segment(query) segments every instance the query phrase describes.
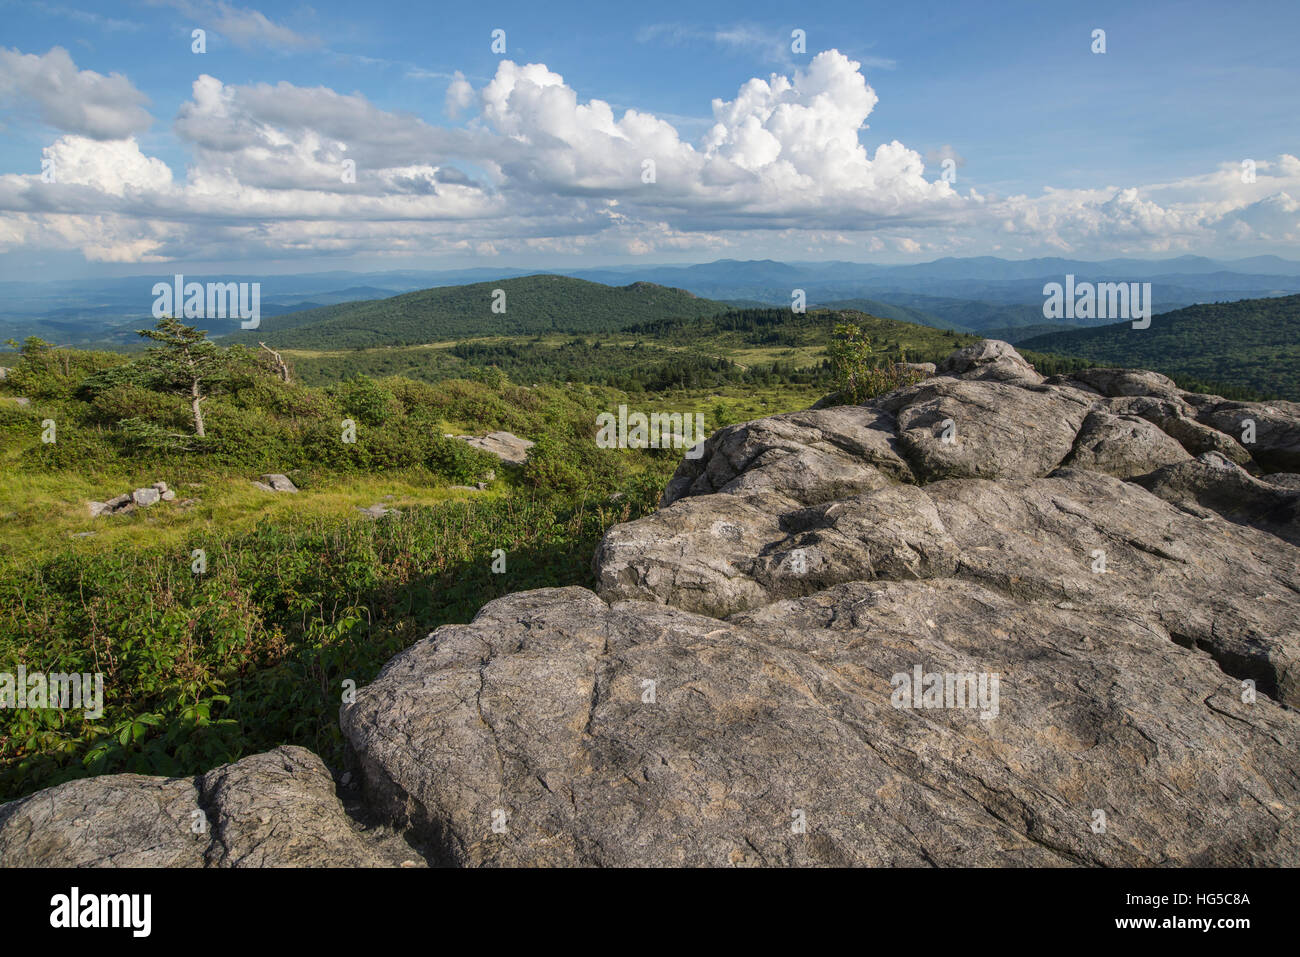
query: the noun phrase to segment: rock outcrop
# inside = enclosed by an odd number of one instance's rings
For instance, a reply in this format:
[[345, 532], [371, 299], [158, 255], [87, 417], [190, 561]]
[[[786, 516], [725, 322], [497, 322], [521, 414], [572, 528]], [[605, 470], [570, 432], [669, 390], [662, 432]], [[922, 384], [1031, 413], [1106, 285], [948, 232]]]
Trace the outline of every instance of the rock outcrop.
[[240, 760], [190, 780], [123, 774], [70, 781], [0, 807], [0, 866], [128, 867], [393, 866], [424, 861], [392, 831], [351, 818], [336, 795], [334, 780], [320, 758], [303, 748], [288, 746]]
[[481, 450], [497, 456], [504, 464], [522, 465], [526, 462], [529, 450], [535, 445], [533, 441], [521, 438], [509, 432], [498, 431], [489, 433], [481, 437], [462, 435], [455, 438]]
[[[721, 429], [677, 469], [656, 514], [609, 529], [594, 558], [596, 590], [556, 587], [491, 601], [469, 625], [446, 625], [399, 655], [339, 713], [362, 806], [438, 865], [936, 865], [1300, 865], [1300, 406], [1188, 394], [1157, 373], [1097, 369], [1044, 379], [1007, 344], [986, 341], [953, 354], [930, 378], [867, 403], [786, 414]], [[189, 782], [118, 776], [69, 783], [0, 808], [0, 860], [32, 863], [140, 863], [150, 859], [214, 865], [389, 861], [344, 814], [311, 755], [280, 748]], [[177, 838], [172, 827], [202, 805], [220, 838]]]

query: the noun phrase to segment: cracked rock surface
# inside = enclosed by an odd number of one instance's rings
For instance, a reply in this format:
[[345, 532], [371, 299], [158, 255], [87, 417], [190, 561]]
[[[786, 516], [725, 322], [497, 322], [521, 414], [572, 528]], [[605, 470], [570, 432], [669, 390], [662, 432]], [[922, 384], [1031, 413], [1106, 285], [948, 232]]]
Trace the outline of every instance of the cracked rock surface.
[[317, 755], [301, 747], [287, 746], [252, 756], [194, 778], [164, 778], [124, 773], [74, 780], [0, 806], [0, 866], [123, 867], [393, 866], [420, 857], [389, 829], [365, 827], [348, 817], [336, 795], [333, 777]]
[[[862, 405], [817, 409], [726, 427], [707, 439], [701, 458], [683, 460], [654, 515], [609, 529], [594, 558], [596, 591], [573, 587], [522, 592], [488, 603], [470, 624], [444, 626], [399, 655], [339, 713], [365, 813], [388, 828], [365, 831], [342, 810], [326, 769], [308, 752], [284, 747], [188, 781], [121, 775], [68, 783], [0, 808], [0, 859], [6, 863], [387, 864], [418, 846], [433, 865], [935, 865], [1300, 865], [1300, 404], [1246, 403], [1187, 393], [1158, 373], [1103, 368], [1044, 379], [1006, 343], [986, 341], [956, 352], [926, 380]], [[213, 827], [207, 836], [189, 835], [189, 815], [202, 804]]]

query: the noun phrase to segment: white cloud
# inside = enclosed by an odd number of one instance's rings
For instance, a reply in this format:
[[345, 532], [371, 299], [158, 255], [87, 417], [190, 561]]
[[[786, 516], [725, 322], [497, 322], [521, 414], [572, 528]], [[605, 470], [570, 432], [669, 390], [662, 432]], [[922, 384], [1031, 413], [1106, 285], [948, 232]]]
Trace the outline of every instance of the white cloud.
[[107, 76], [88, 70], [78, 70], [67, 50], [56, 46], [44, 55], [24, 54], [16, 50], [0, 49], [0, 99], [11, 107], [20, 108], [27, 104], [34, 105], [43, 121], [61, 130], [103, 140], [124, 138], [149, 128], [153, 119], [143, 106], [149, 100], [118, 72]]
[[76, 185], [89, 187], [114, 197], [124, 197], [130, 192], [160, 194], [172, 189], [172, 172], [161, 160], [143, 155], [134, 139], [99, 142], [80, 136], [64, 136], [42, 152], [54, 165], [55, 185]]
[[153, 5], [171, 7], [192, 20], [194, 27], [212, 31], [228, 39], [237, 46], [245, 49], [260, 48], [289, 50], [313, 48], [320, 45], [319, 38], [304, 34], [272, 20], [256, 9], [235, 6], [222, 0], [149, 0]]
[[[1248, 255], [1250, 242], [1297, 242], [1300, 160], [1290, 155], [1258, 162], [1255, 182], [1242, 182], [1239, 160], [1178, 182], [1005, 196], [958, 191], [938, 178], [933, 159], [895, 140], [873, 142], [867, 123], [879, 100], [856, 61], [834, 50], [820, 53], [801, 69], [748, 80], [729, 98], [712, 101], [712, 123], [692, 142], [664, 117], [585, 99], [545, 64], [499, 63], [495, 75], [479, 88], [455, 73], [445, 95], [447, 112], [470, 114], [464, 129], [436, 126], [415, 115], [384, 110], [358, 94], [287, 83], [232, 85], [201, 74], [173, 126], [192, 158], [182, 178], [135, 142], [139, 95], [125, 78], [78, 71], [66, 53], [58, 49], [41, 58], [8, 52], [12, 89], [50, 72], [118, 107], [112, 123], [104, 110], [65, 121], [74, 128], [45, 150], [57, 169], [55, 184], [34, 175], [0, 175], [0, 249], [23, 244], [80, 250], [89, 260], [138, 261], [294, 258], [327, 255], [541, 254], [713, 252], [732, 247], [928, 254], [1057, 250], [1083, 256], [1231, 246]], [[54, 99], [51, 111], [73, 110], [72, 100]], [[938, 152], [961, 160], [949, 145]]]
[[[855, 62], [835, 51], [826, 51], [789, 77], [778, 74], [746, 82], [732, 101], [713, 100], [714, 121], [698, 148], [683, 141], [671, 123], [631, 109], [617, 119], [608, 104], [595, 98], [583, 104], [562, 77], [540, 64], [501, 63], [495, 78], [480, 91], [483, 126], [511, 145], [499, 151], [505, 176], [520, 187], [617, 196], [633, 210], [689, 209], [679, 226], [745, 228], [866, 228], [873, 218], [890, 219], [932, 214], [930, 209], [959, 202], [948, 183], [926, 181], [922, 157], [895, 141], [878, 145], [873, 155], [859, 142], [859, 133], [878, 99]], [[655, 182], [642, 182], [647, 159], [655, 163]]]
[[448, 87], [445, 98], [445, 109], [448, 115], [454, 118], [458, 116], [473, 104], [475, 96], [473, 88], [460, 71], [456, 71]]

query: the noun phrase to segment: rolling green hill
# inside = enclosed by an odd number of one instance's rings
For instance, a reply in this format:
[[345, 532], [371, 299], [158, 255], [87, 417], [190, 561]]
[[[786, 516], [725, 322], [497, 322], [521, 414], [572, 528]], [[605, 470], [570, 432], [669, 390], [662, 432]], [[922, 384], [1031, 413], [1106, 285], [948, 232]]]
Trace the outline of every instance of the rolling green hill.
[[855, 298], [818, 303], [818, 308], [836, 310], [850, 310], [884, 318], [942, 329], [953, 329], [960, 332], [972, 331], [964, 324], [950, 322], [938, 316], [920, 309], [896, 305], [871, 299]]
[[1186, 389], [1199, 384], [1224, 384], [1265, 396], [1300, 400], [1300, 294], [1285, 297], [1196, 305], [1152, 317], [1150, 328], [1135, 330], [1128, 322], [1091, 329], [1038, 336], [1018, 343], [1018, 348], [1088, 359], [1100, 364], [1157, 370], [1174, 378]]
[[[259, 330], [228, 335], [222, 342], [256, 345], [259, 340], [277, 347], [304, 349], [339, 349], [413, 345], [475, 336], [613, 332], [632, 325], [666, 317], [711, 315], [729, 308], [725, 304], [697, 297], [686, 291], [640, 282], [619, 288], [555, 275], [536, 275], [468, 285], [432, 288], [381, 300], [347, 303], [265, 318]], [[493, 312], [495, 290], [504, 290], [504, 312]]]

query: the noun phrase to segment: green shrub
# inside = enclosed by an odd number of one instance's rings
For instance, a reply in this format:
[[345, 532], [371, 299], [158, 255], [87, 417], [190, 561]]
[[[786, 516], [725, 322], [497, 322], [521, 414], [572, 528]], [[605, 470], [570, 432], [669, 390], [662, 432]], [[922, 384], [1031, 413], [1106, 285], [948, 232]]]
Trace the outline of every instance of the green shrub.
[[500, 465], [497, 458], [458, 439], [449, 439], [437, 434], [431, 437], [428, 451], [424, 463], [429, 470], [453, 484], [471, 484], [479, 480], [488, 471], [500, 471]]

